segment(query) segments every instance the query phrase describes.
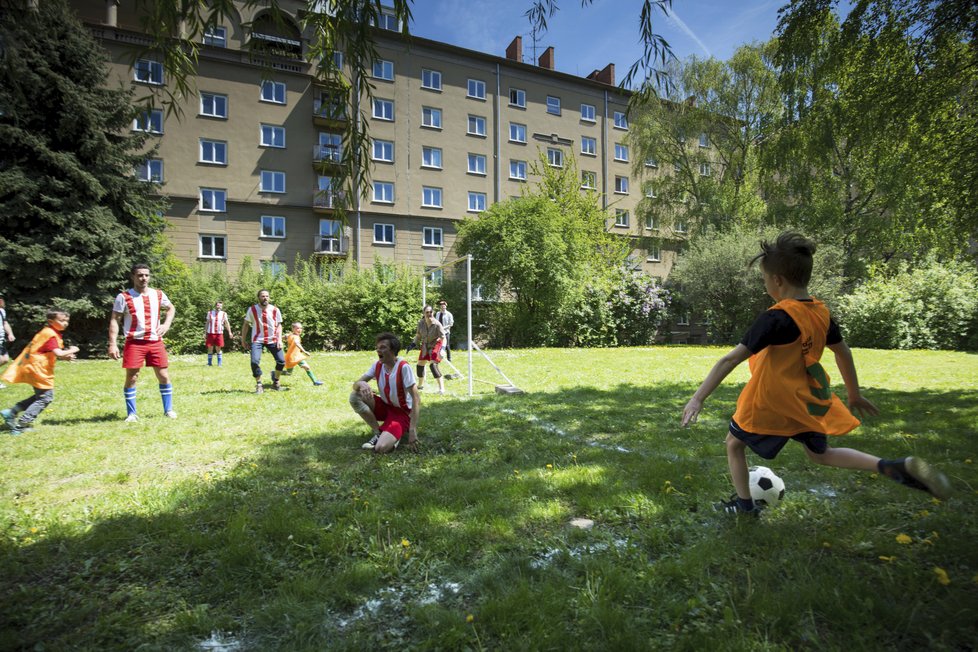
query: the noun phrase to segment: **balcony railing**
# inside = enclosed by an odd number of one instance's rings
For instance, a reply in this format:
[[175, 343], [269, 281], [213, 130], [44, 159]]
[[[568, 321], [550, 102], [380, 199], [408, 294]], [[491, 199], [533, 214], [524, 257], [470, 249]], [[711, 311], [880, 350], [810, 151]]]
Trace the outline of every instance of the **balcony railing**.
[[322, 162], [334, 164], [340, 164], [342, 161], [342, 148], [334, 145], [316, 145], [313, 149], [313, 160], [318, 163]]
[[346, 255], [348, 248], [348, 238], [341, 236], [332, 236], [318, 235], [314, 237], [314, 253], [324, 255], [334, 255], [341, 256]]
[[314, 100], [314, 108], [313, 113], [315, 118], [319, 118], [334, 121], [344, 121], [347, 119], [345, 103], [338, 101], [323, 101], [321, 98]]
[[322, 190], [318, 188], [314, 188], [313, 193], [313, 208], [329, 210], [340, 208], [345, 193], [331, 190]]

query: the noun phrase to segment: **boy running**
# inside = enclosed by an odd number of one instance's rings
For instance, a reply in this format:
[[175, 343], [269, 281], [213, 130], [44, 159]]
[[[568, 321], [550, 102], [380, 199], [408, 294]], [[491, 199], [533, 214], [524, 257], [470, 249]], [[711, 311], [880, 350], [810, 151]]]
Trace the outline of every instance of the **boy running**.
[[226, 329], [230, 340], [235, 339], [232, 330], [227, 314], [223, 309], [223, 302], [217, 301], [214, 309], [207, 313], [205, 328], [205, 342], [207, 349], [207, 365], [212, 367], [213, 356], [216, 351], [217, 366], [222, 367], [222, 350], [224, 346], [223, 334]]
[[252, 370], [256, 385], [255, 393], [259, 394], [263, 393], [262, 372], [260, 364], [263, 348], [269, 350], [277, 364], [271, 374], [273, 383], [271, 389], [276, 391], [280, 389], [279, 379], [286, 363], [281, 346], [282, 336], [282, 316], [280, 310], [270, 303], [270, 293], [263, 289], [257, 293], [258, 302], [247, 310], [241, 332], [241, 346], [246, 349], [250, 348], [246, 339], [250, 327], [251, 339], [250, 345]]
[[785, 232], [773, 243], [761, 242], [762, 252], [750, 262], [759, 261], [766, 291], [777, 303], [758, 317], [740, 344], [720, 359], [684, 408], [682, 426], [695, 422], [707, 398], [733, 369], [749, 357], [751, 378], [740, 394], [726, 440], [728, 464], [736, 495], [715, 507], [729, 513], [759, 514], [760, 509], [750, 497], [746, 447], [764, 459], [773, 460], [790, 439], [802, 444], [809, 459], [818, 464], [855, 470], [876, 471], [900, 483], [944, 499], [951, 490], [946, 476], [915, 456], [888, 461], [851, 448], [833, 448], [827, 444], [827, 435], [844, 435], [860, 423], [830, 390], [828, 377], [819, 361], [826, 346], [833, 352], [847, 391], [849, 408], [863, 414], [878, 415], [878, 408], [860, 394], [853, 356], [825, 305], [808, 294], [807, 286], [811, 276], [815, 244], [798, 233]]
[[309, 366], [304, 360], [311, 355], [301, 346], [301, 336], [303, 328], [301, 323], [296, 322], [292, 324], [292, 330], [286, 337], [288, 342], [285, 357], [285, 368], [287, 372], [296, 366], [301, 367], [306, 373], [312, 382], [314, 386], [320, 386], [324, 383], [317, 379]]

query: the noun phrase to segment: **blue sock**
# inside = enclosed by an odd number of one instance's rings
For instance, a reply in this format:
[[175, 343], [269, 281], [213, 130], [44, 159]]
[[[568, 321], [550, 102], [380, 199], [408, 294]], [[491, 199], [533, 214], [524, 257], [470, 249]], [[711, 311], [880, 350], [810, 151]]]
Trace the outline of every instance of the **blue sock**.
[[211, 366], [212, 364], [212, 360], [213, 356], [214, 355], [209, 353], [207, 356], [207, 362], [208, 366]]
[[123, 389], [127, 412], [127, 416], [136, 414], [136, 387]]
[[173, 391], [172, 384], [160, 384], [159, 388], [163, 404], [164, 413], [172, 411], [172, 398]]
[[219, 353], [217, 355], [217, 362], [218, 366], [222, 366], [222, 355], [223, 354]]

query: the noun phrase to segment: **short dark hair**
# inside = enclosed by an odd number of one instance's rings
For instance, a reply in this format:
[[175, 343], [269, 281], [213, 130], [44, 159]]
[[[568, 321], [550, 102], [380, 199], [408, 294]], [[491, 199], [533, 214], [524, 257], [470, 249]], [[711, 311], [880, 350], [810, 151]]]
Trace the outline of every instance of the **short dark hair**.
[[401, 349], [401, 344], [399, 338], [391, 332], [384, 332], [376, 336], [376, 340], [377, 344], [381, 341], [386, 340], [394, 355], [397, 355]]
[[150, 266], [145, 263], [137, 263], [131, 266], [130, 275], [134, 275], [138, 269], [145, 269], [150, 272]]
[[813, 255], [816, 249], [814, 242], [797, 232], [786, 231], [781, 233], [773, 243], [766, 241], [760, 241], [762, 252], [753, 258], [750, 263], [751, 267], [758, 260], [764, 272], [781, 276], [789, 283], [797, 287], [806, 287], [811, 279], [813, 264]]
[[49, 321], [55, 319], [62, 314], [65, 317], [70, 318], [70, 314], [68, 311], [55, 308], [52, 308], [47, 311], [46, 315], [46, 319]]
[[256, 293], [256, 297], [260, 297], [260, 294], [263, 292], [269, 292], [269, 294], [270, 294], [269, 290], [265, 289], [261, 289]]

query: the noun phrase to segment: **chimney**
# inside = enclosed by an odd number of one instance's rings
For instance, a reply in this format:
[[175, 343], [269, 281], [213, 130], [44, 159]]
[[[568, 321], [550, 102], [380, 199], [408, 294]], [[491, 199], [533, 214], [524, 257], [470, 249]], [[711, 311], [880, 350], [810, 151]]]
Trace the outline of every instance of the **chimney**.
[[615, 71], [613, 63], [609, 63], [604, 69], [594, 71], [587, 76], [587, 79], [593, 80], [613, 86], [615, 85]]
[[538, 63], [539, 66], [550, 70], [554, 70], [554, 46], [549, 46], [540, 57]]
[[506, 51], [506, 58], [513, 61], [522, 62], [522, 36], [516, 36], [507, 48]]

